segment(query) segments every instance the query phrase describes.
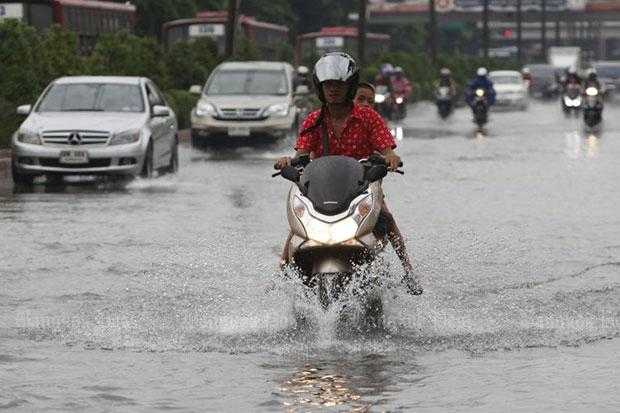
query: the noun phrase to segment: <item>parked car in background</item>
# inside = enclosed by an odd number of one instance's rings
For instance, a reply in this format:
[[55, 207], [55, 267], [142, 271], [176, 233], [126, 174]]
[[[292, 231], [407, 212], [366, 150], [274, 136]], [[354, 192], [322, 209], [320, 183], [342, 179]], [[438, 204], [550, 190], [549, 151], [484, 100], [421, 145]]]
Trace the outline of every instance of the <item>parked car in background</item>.
[[531, 77], [530, 86], [530, 93], [533, 97], [549, 99], [558, 97], [559, 93], [559, 89], [558, 80], [560, 75], [554, 66], [547, 64], [533, 64], [526, 67], [530, 70]]
[[13, 151], [12, 168], [13, 179], [16, 184], [32, 184], [35, 177], [41, 175], [54, 178], [65, 175], [83, 174], [152, 177], [154, 172], [175, 172], [178, 167], [178, 141], [176, 116], [167, 104], [161, 92], [150, 79], [138, 77], [117, 77], [105, 76], [97, 77], [78, 76], [61, 78], [52, 82], [33, 106], [27, 105], [18, 107], [18, 113], [27, 117], [12, 138]]
[[290, 64], [282, 62], [228, 62], [220, 65], [212, 72], [204, 87], [192, 86], [191, 91], [202, 95], [191, 114], [192, 146], [201, 147], [222, 143], [235, 145], [245, 142], [250, 143], [259, 138], [282, 139], [294, 131], [297, 115], [295, 106], [293, 85], [294, 69]]
[[524, 81], [521, 73], [517, 71], [493, 71], [489, 73], [489, 79], [493, 82], [496, 93], [496, 107], [518, 108], [522, 110], [526, 109], [528, 105], [528, 88], [526, 82]]
[[591, 63], [591, 67], [595, 69], [603, 89], [604, 98], [611, 98], [615, 95], [616, 91], [620, 90], [620, 61], [600, 61]]

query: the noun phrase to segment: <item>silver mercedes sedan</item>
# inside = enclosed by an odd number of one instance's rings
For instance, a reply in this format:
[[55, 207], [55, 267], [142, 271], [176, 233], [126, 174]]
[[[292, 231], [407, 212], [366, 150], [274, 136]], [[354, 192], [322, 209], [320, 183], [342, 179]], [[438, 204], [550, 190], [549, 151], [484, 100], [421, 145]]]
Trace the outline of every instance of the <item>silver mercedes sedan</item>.
[[64, 175], [120, 175], [152, 177], [155, 170], [160, 173], [175, 172], [178, 167], [178, 133], [176, 116], [155, 84], [147, 78], [135, 77], [87, 76], [58, 78], [48, 86], [34, 105], [26, 105], [18, 107], [18, 113], [27, 117], [13, 136], [12, 176], [16, 184], [32, 184], [36, 176], [58, 177]]

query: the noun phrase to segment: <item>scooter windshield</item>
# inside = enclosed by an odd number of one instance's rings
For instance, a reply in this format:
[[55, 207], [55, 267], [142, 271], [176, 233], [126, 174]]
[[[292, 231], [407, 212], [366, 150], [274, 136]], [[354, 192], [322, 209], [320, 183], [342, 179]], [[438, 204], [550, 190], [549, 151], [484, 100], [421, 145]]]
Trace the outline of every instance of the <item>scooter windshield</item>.
[[305, 168], [300, 181], [300, 186], [306, 197], [312, 202], [314, 207], [318, 212], [328, 215], [335, 215], [346, 211], [353, 199], [366, 189], [366, 183], [364, 179], [364, 168], [358, 161], [352, 158], [343, 156], [325, 156], [313, 161]]

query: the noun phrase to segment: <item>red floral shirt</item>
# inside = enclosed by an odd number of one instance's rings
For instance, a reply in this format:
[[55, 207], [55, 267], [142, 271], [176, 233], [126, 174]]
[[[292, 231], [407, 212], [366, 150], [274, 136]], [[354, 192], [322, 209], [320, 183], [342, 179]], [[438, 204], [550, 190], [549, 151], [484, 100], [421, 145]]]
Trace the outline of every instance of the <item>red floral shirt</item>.
[[[370, 108], [354, 105], [351, 113], [347, 119], [340, 138], [336, 137], [330, 122], [328, 113], [324, 119], [329, 138], [329, 149], [330, 155], [342, 155], [360, 159], [366, 158], [376, 151], [382, 152], [387, 149], [396, 147], [395, 141], [385, 122], [377, 112]], [[302, 126], [302, 132], [298, 138], [295, 149], [314, 153], [314, 157], [319, 157], [323, 155], [322, 132], [321, 126], [304, 133], [305, 130], [315, 124], [320, 114], [320, 109], [308, 115]]]

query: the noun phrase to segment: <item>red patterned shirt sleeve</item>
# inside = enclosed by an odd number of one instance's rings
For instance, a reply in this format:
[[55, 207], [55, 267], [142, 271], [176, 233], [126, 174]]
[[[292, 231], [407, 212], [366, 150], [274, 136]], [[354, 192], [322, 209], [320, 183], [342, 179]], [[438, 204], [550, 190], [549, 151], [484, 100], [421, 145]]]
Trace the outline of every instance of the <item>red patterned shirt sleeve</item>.
[[314, 129], [308, 132], [304, 132], [309, 128], [314, 125], [318, 118], [320, 113], [320, 110], [311, 113], [307, 116], [302, 125], [300, 134], [296, 141], [295, 148], [296, 151], [305, 151], [310, 152], [318, 150], [318, 142], [317, 135], [315, 132], [319, 129]]
[[377, 151], [382, 152], [389, 148], [393, 149], [397, 147], [394, 138], [382, 117], [374, 110], [370, 109], [365, 114], [373, 149]]

